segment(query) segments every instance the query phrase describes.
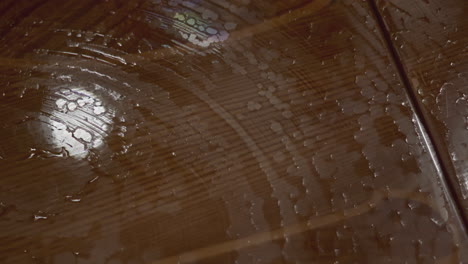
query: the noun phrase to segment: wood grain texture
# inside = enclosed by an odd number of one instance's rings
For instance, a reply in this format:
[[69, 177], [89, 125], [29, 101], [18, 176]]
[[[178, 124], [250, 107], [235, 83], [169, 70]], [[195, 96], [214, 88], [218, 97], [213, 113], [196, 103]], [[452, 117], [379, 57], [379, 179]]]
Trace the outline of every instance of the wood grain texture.
[[433, 147], [414, 112], [368, 3], [364, 1], [249, 1], [245, 0], [217, 1], [135, 0], [131, 1], [59, 0], [6, 1], [0, 2], [0, 74], [0, 262], [5, 263], [399, 263], [459, 263], [467, 260], [467, 236], [444, 182]]
[[432, 0], [406, 1], [392, 0], [390, 1], [377, 1], [379, 8], [403, 65], [406, 70], [411, 86], [430, 128], [439, 147], [440, 153], [448, 169], [449, 175], [465, 212], [468, 213], [468, 129], [467, 125], [468, 107], [468, 21], [467, 17], [468, 9], [467, 1], [461, 0]]

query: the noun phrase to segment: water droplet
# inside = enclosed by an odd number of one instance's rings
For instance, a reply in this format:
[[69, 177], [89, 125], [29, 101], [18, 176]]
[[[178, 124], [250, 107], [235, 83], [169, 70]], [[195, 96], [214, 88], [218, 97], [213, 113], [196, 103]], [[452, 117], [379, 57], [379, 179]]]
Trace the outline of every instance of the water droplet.
[[38, 212], [35, 214], [34, 214], [33, 218], [34, 216], [34, 221], [46, 220], [48, 219], [47, 215], [40, 211]]
[[234, 30], [237, 26], [237, 24], [232, 22], [228, 22], [224, 24], [225, 29], [228, 30]]
[[58, 99], [56, 102], [56, 104], [59, 109], [63, 109], [63, 108], [67, 103], [67, 101], [63, 99]]
[[259, 103], [253, 101], [249, 101], [247, 104], [247, 106], [248, 110], [252, 111], [259, 110], [262, 108], [262, 105]]
[[271, 129], [276, 133], [280, 133], [282, 132], [282, 128], [281, 124], [275, 121], [273, 121], [270, 126]]
[[94, 114], [99, 115], [106, 112], [105, 108], [101, 106], [97, 106], [93, 108], [93, 110]]
[[73, 132], [73, 136], [78, 139], [81, 139], [88, 143], [91, 142], [92, 138], [92, 134], [83, 129], [79, 128], [78, 128]]
[[219, 32], [215, 29], [210, 27], [209, 26], [206, 30], [207, 33], [211, 35], [214, 35], [218, 33]]
[[193, 25], [191, 26], [195, 25], [195, 21], [196, 22], [194, 18], [189, 18], [186, 22], [188, 23], [186, 24]]
[[77, 104], [75, 102], [72, 102], [68, 103], [67, 107], [69, 111], [73, 111], [77, 109]]
[[69, 195], [67, 195], [66, 197], [65, 195], [65, 200], [70, 202], [77, 203], [81, 201], [81, 198], [74, 197]]

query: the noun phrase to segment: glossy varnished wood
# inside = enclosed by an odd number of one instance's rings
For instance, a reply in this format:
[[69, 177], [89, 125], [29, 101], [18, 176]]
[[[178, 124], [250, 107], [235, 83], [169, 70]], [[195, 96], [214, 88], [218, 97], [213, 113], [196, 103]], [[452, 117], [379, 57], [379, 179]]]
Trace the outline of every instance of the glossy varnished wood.
[[0, 262], [5, 263], [410, 263], [459, 263], [466, 260], [466, 234], [450, 196], [432, 145], [411, 105], [370, 6], [364, 1], [146, 1], [51, 1], [1, 1], [0, 98]]
[[425, 0], [413, 1], [393, 0], [391, 1], [377, 1], [379, 10], [409, 79], [409, 86], [413, 91], [430, 129], [439, 148], [439, 152], [446, 165], [451, 180], [463, 210], [468, 214], [468, 130], [467, 126], [468, 80], [468, 6], [465, 0]]

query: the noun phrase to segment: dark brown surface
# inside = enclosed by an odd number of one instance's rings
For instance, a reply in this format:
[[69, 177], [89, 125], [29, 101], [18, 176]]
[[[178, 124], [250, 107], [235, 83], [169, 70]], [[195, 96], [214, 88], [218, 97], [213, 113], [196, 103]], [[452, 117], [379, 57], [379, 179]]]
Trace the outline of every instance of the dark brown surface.
[[468, 104], [468, 3], [464, 0], [422, 0], [416, 1], [393, 0], [389, 1], [377, 1], [380, 12], [384, 20], [406, 72], [415, 95], [437, 143], [441, 157], [445, 162], [450, 177], [462, 205], [463, 210], [468, 213]]
[[184, 1], [1, 1], [0, 6], [1, 21], [0, 152], [0, 263], [411, 263], [462, 263], [467, 260], [467, 237], [430, 142], [408, 99], [406, 92], [368, 3], [361, 1]]

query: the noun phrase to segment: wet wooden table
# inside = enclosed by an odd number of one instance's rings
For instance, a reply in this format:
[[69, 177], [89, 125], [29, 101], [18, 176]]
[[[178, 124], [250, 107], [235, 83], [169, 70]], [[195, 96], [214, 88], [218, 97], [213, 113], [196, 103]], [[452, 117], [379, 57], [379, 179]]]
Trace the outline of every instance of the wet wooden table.
[[468, 259], [464, 173], [466, 169], [465, 119], [466, 61], [466, 22], [462, 0], [389, 1], [321, 0], [256, 1], [244, 0], [140, 0], [122, 1], [68, 0], [27, 1], [5, 0], [0, 2], [0, 191], [0, 263], [354, 263], [466, 263]]

